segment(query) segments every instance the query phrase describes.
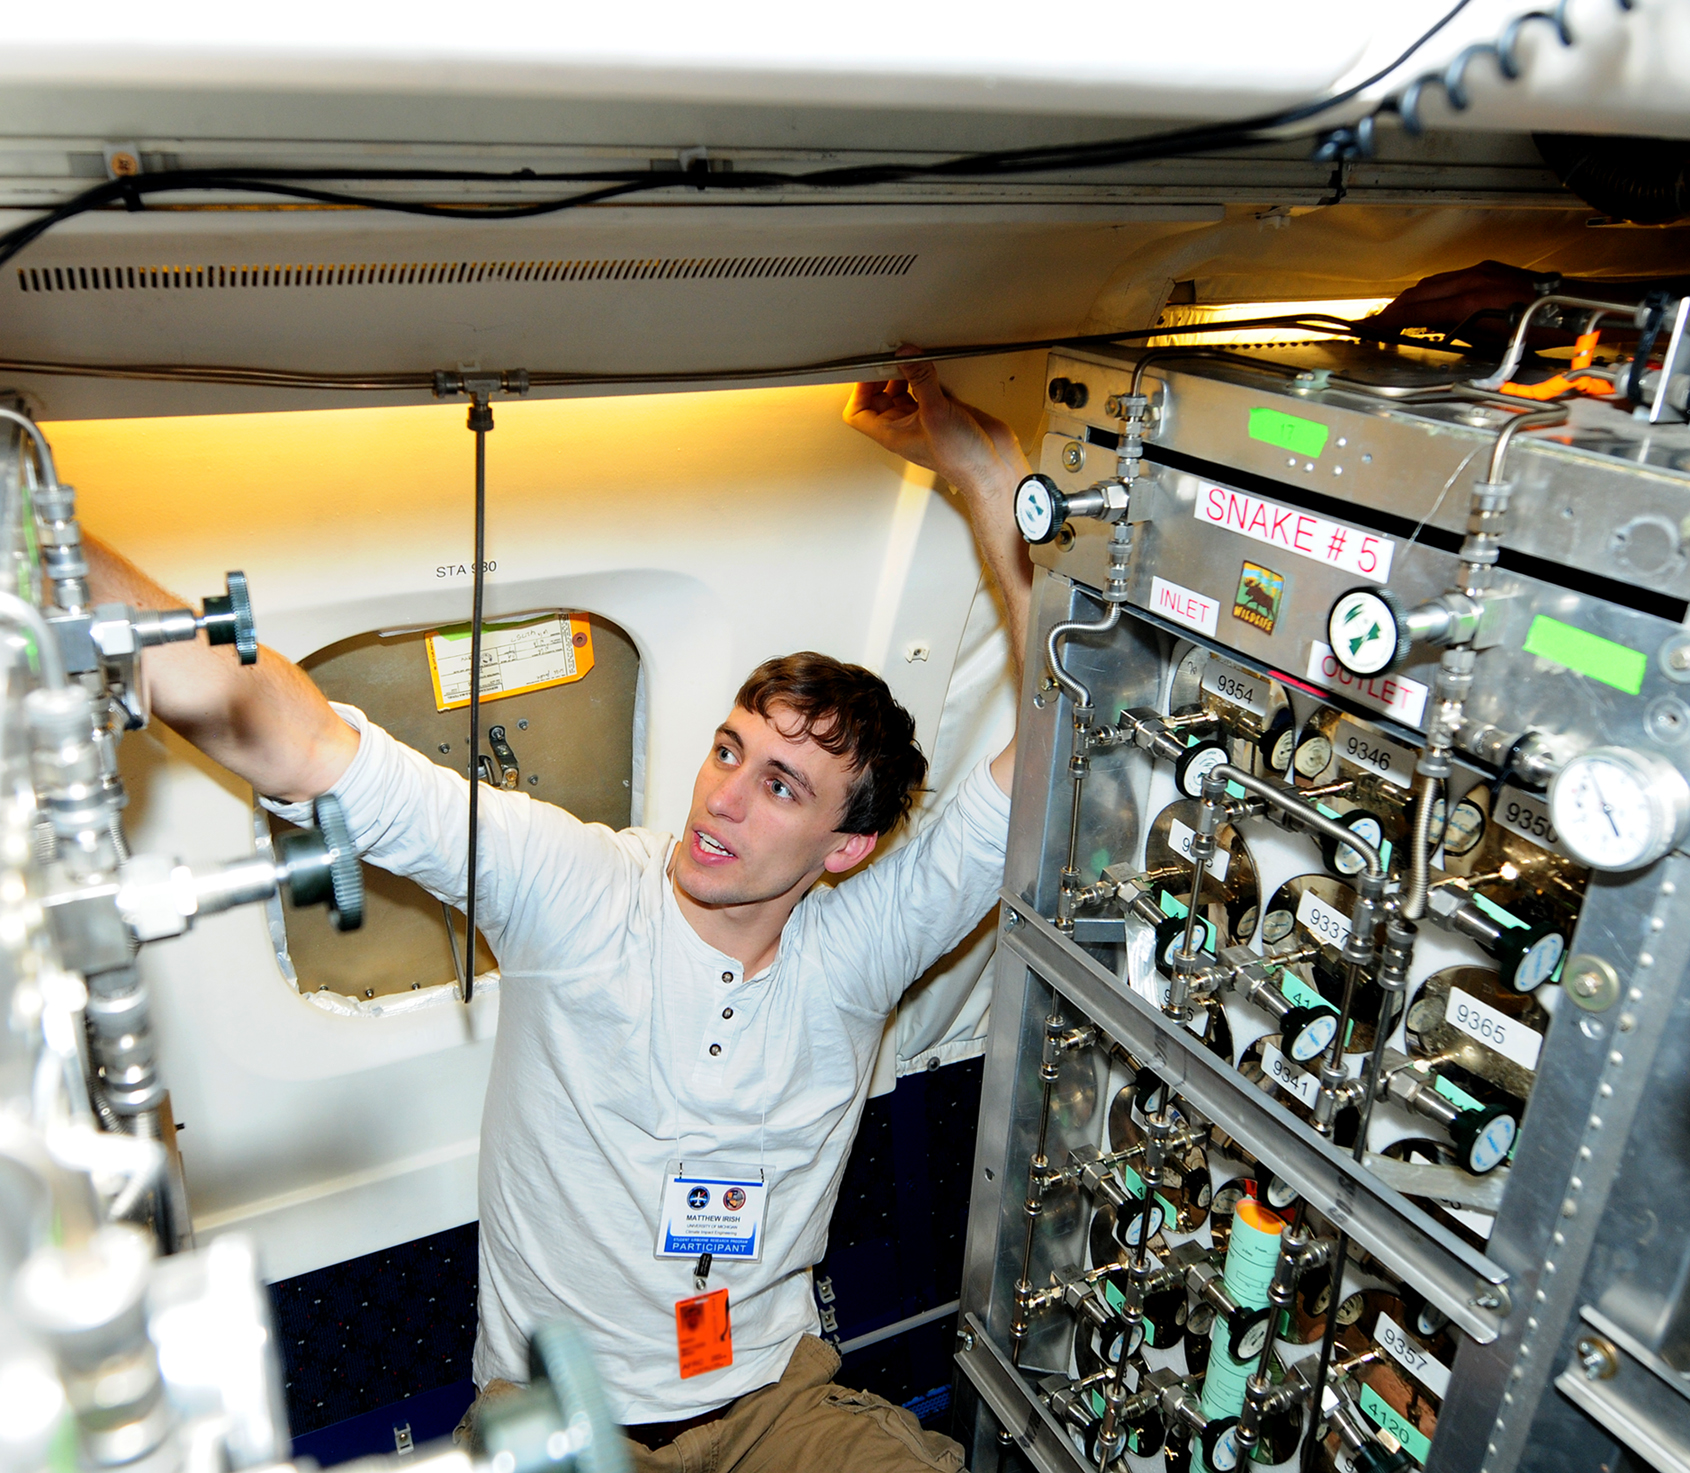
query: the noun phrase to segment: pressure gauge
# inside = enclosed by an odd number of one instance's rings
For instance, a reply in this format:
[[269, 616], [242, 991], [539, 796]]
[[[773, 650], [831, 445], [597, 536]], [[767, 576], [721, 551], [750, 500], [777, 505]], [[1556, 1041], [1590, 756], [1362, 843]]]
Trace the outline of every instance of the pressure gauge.
[[1484, 810], [1469, 797], [1464, 797], [1450, 809], [1443, 840], [1446, 856], [1462, 858], [1472, 852], [1484, 838], [1488, 822]]
[[1460, 1165], [1474, 1175], [1485, 1175], [1505, 1162], [1514, 1145], [1518, 1129], [1518, 1121], [1514, 1112], [1506, 1106], [1491, 1106], [1463, 1112], [1449, 1128]]
[[1283, 709], [1258, 741], [1258, 750], [1268, 771], [1277, 774], [1283, 774], [1290, 768], [1296, 745], [1295, 726], [1289, 711]]
[[1331, 763], [1333, 752], [1331, 739], [1323, 733], [1312, 732], [1294, 748], [1293, 763], [1295, 773], [1307, 779], [1314, 779]]
[[1603, 871], [1625, 871], [1648, 865], [1669, 851], [1683, 836], [1690, 819], [1690, 785], [1678, 770], [1659, 757], [1617, 747], [1598, 747], [1573, 758], [1556, 777], [1549, 792], [1550, 818], [1568, 852], [1580, 863]]
[[1017, 487], [1013, 501], [1015, 519], [1021, 534], [1029, 544], [1044, 544], [1053, 540], [1067, 515], [1066, 502], [1050, 477], [1035, 473], [1024, 478]]
[[1402, 621], [1397, 600], [1384, 588], [1355, 588], [1340, 596], [1328, 613], [1328, 642], [1339, 665], [1350, 674], [1365, 678], [1378, 675], [1407, 659], [1412, 647], [1412, 638]]
[[1259, 1309], [1238, 1311], [1230, 1317], [1227, 1328], [1229, 1353], [1235, 1362], [1252, 1364], [1258, 1360], [1268, 1340], [1271, 1329], [1272, 1310], [1266, 1306]]
[[1204, 778], [1217, 767], [1226, 763], [1229, 756], [1226, 744], [1216, 741], [1208, 741], [1189, 748], [1177, 760], [1175, 770], [1176, 785], [1185, 796], [1195, 799], [1201, 797]]
[[[1128, 1191], [1125, 1203], [1116, 1209], [1115, 1237], [1118, 1244], [1127, 1248], [1135, 1248], [1139, 1246], [1145, 1223], [1143, 1196]], [[1160, 1201], [1152, 1199], [1149, 1213], [1149, 1237], [1153, 1239], [1163, 1230], [1164, 1214]]]

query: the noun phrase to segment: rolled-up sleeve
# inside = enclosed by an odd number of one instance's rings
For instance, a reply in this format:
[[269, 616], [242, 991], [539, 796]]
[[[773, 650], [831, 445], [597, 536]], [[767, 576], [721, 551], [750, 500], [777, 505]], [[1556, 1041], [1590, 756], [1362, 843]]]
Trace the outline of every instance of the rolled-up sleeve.
[[[333, 709], [361, 738], [353, 761], [330, 792], [341, 802], [355, 849], [369, 863], [412, 880], [439, 899], [462, 910], [467, 898], [468, 781], [394, 739], [355, 707], [332, 702]], [[484, 785], [481, 792], [478, 845], [477, 924], [507, 966], [502, 943], [506, 931], [529, 934], [536, 910], [547, 912], [546, 939], [555, 944], [569, 928], [553, 908], [554, 897], [604, 882], [607, 863], [618, 868], [627, 862], [613, 832], [601, 825], [583, 823], [562, 808]], [[262, 805], [282, 818], [301, 825], [311, 822], [310, 803], [285, 803], [265, 798]]]

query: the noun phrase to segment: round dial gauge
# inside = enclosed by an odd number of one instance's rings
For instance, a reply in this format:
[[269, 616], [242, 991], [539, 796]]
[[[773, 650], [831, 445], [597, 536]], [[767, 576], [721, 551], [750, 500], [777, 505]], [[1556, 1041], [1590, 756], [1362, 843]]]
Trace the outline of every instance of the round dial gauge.
[[1297, 774], [1308, 779], [1313, 779], [1326, 769], [1332, 760], [1333, 750], [1331, 739], [1324, 734], [1314, 733], [1297, 745], [1294, 752], [1293, 765]]
[[1412, 644], [1400, 620], [1396, 600], [1382, 588], [1358, 588], [1341, 595], [1328, 613], [1328, 640], [1336, 661], [1353, 676], [1369, 677], [1380, 674], [1407, 657]]
[[1065, 513], [1063, 499], [1051, 479], [1040, 474], [1033, 474], [1024, 478], [1017, 487], [1013, 501], [1015, 519], [1022, 536], [1028, 543], [1043, 544], [1052, 540], [1061, 526]]
[[1265, 1308], [1243, 1312], [1234, 1318], [1229, 1327], [1229, 1352], [1235, 1362], [1254, 1362], [1259, 1358], [1269, 1336], [1271, 1311]]
[[1296, 745], [1295, 727], [1291, 721], [1287, 720], [1266, 731], [1259, 740], [1258, 749], [1268, 770], [1274, 773], [1284, 773], [1290, 768]]
[[1190, 748], [1178, 759], [1175, 770], [1176, 784], [1186, 797], [1196, 799], [1201, 797], [1204, 778], [1217, 767], [1226, 763], [1229, 755], [1226, 745], [1219, 742], [1205, 742]]
[[1636, 869], [1660, 858], [1683, 836], [1690, 813], [1690, 785], [1676, 768], [1659, 758], [1617, 747], [1600, 747], [1573, 758], [1556, 777], [1549, 791], [1550, 818], [1566, 849], [1580, 862], [1604, 872]]
[[1473, 851], [1484, 838], [1487, 822], [1483, 808], [1465, 796], [1450, 810], [1444, 833], [1443, 842], [1446, 855], [1453, 857], [1463, 857]]

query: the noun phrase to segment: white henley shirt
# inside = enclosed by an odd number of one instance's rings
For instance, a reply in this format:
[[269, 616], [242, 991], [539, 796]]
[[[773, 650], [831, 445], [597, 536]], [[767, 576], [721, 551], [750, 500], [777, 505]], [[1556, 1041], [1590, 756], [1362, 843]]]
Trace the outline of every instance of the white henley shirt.
[[[666, 873], [673, 838], [646, 829], [584, 824], [561, 808], [488, 787], [481, 794], [478, 923], [501, 967], [500, 1017], [480, 1139], [480, 1320], [474, 1356], [475, 1381], [527, 1380], [527, 1333], [546, 1320], [568, 1315], [586, 1332], [614, 1415], [623, 1425], [686, 1419], [779, 1379], [800, 1336], [820, 1330], [811, 1283], [865, 1100], [885, 1020], [908, 985], [963, 938], [993, 903], [1002, 877], [1009, 803], [982, 762], [923, 833], [839, 885], [815, 887], [791, 913], [772, 965], [754, 976], [703, 940], [682, 916]], [[360, 853], [460, 909], [466, 897], [467, 781], [396, 741], [352, 707], [334, 707], [362, 737], [353, 763], [335, 786]], [[684, 1381], [679, 1378], [674, 1303], [693, 1294], [692, 1262], [654, 1257], [660, 1192], [667, 1163], [764, 1165], [770, 1182], [761, 1262], [715, 1262], [708, 1287], [730, 1289], [733, 1364]], [[308, 822], [308, 805], [268, 804], [285, 818]]]

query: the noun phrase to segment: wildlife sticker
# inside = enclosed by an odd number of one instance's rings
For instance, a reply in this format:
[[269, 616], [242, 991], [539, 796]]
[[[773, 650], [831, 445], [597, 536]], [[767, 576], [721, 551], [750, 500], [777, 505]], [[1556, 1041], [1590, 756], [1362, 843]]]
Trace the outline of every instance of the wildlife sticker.
[[1248, 561], [1242, 564], [1241, 576], [1232, 612], [1233, 616], [1269, 634], [1274, 630], [1281, 604], [1284, 582], [1283, 575]]

